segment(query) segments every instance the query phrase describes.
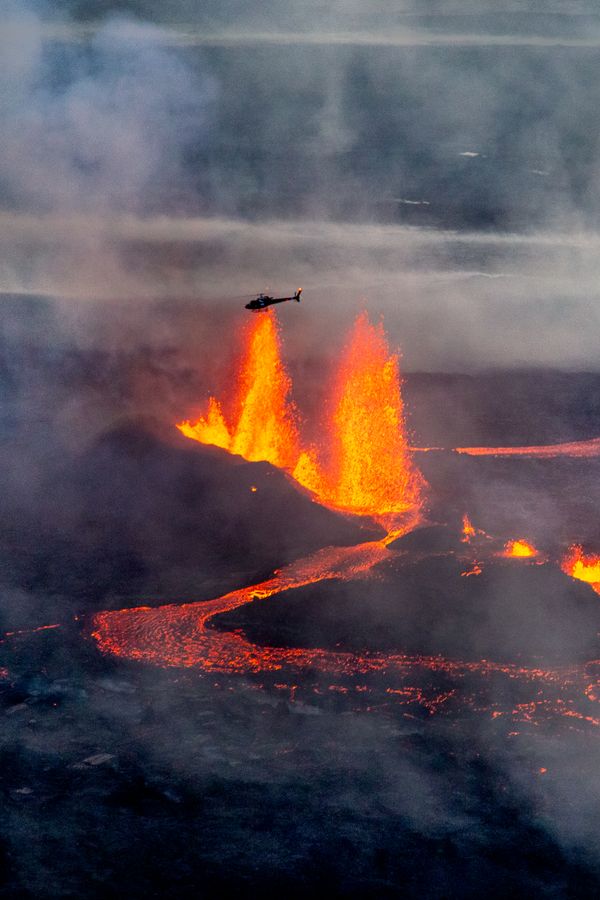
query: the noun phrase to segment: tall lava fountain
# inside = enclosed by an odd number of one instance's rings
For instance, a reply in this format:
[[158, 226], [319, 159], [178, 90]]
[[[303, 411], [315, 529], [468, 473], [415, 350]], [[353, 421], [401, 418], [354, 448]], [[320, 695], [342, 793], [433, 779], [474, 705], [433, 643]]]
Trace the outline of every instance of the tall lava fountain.
[[401, 392], [398, 356], [389, 352], [382, 324], [373, 326], [364, 312], [358, 317], [334, 378], [328, 408], [333, 411], [323, 430], [324, 438], [321, 447], [302, 448], [300, 441], [295, 408], [291, 399], [291, 381], [282, 361], [279, 333], [274, 314], [264, 314], [256, 318], [248, 332], [244, 359], [238, 383], [233, 425], [226, 422], [221, 403], [211, 396], [206, 415], [193, 425], [189, 420], [177, 426], [185, 436], [206, 444], [214, 444], [252, 461], [265, 460], [288, 471], [321, 502], [331, 507], [356, 514], [382, 516], [397, 513], [415, 513], [419, 510], [424, 482], [411, 460], [406, 432]]
[[326, 447], [302, 453], [294, 472], [294, 477], [311, 490], [325, 504], [359, 514], [382, 515], [414, 509], [419, 505], [422, 480], [410, 459], [401, 398], [398, 356], [390, 355], [382, 325], [373, 326], [364, 312], [357, 319], [339, 366], [332, 393], [333, 423], [326, 431]]

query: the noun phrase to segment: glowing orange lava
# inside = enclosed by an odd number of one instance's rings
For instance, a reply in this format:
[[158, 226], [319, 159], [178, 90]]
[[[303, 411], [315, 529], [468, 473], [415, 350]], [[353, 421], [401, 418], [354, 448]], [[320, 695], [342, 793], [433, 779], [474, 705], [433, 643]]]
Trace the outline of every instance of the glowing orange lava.
[[294, 407], [290, 399], [291, 382], [281, 359], [280, 344], [275, 314], [266, 314], [256, 318], [250, 328], [236, 399], [237, 419], [231, 426], [226, 421], [221, 404], [211, 396], [206, 416], [194, 424], [186, 420], [177, 426], [186, 437], [221, 447], [252, 461], [265, 460], [288, 471], [321, 502], [331, 507], [360, 515], [383, 516], [418, 513], [424, 482], [412, 462], [406, 434], [397, 355], [390, 354], [382, 325], [373, 326], [364, 312], [358, 317], [335, 378], [330, 406], [333, 410], [332, 421], [326, 425], [323, 446], [306, 450], [300, 447]]
[[462, 535], [461, 542], [469, 544], [477, 538], [483, 538], [487, 540], [491, 540], [491, 537], [482, 529], [475, 527], [472, 523], [468, 515], [464, 513], [462, 520]]
[[596, 593], [600, 594], [600, 555], [584, 554], [581, 546], [577, 545], [572, 545], [561, 563], [561, 567], [564, 572], [574, 578], [590, 584]]
[[294, 471], [294, 477], [326, 504], [360, 514], [384, 516], [391, 513], [401, 513], [418, 508], [423, 481], [411, 461], [405, 427], [400, 382], [398, 357], [389, 352], [382, 324], [373, 326], [364, 312], [358, 318], [340, 364], [332, 396], [333, 424], [324, 448], [303, 453]]
[[524, 539], [519, 539], [517, 540], [511, 540], [506, 543], [502, 554], [503, 556], [513, 558], [528, 558], [537, 556], [538, 552], [536, 548]]
[[186, 437], [229, 450], [231, 446], [232, 438], [219, 403], [214, 397], [210, 397], [208, 411], [206, 417], [200, 419], [193, 425], [188, 421], [181, 422], [176, 426]]
[[534, 458], [552, 458], [563, 457], [592, 458], [600, 456], [600, 437], [587, 440], [548, 445], [538, 445], [503, 447], [462, 447], [454, 448], [454, 452], [474, 456], [522, 456]]
[[158, 665], [199, 668], [208, 671], [231, 672], [254, 672], [280, 670], [284, 665], [303, 667], [319, 664], [327, 669], [337, 665], [338, 657], [343, 668], [357, 666], [352, 654], [331, 654], [326, 651], [260, 647], [252, 644], [238, 633], [222, 632], [206, 626], [213, 617], [241, 606], [288, 590], [331, 579], [353, 580], [363, 577], [374, 567], [390, 556], [384, 541], [375, 541], [349, 547], [328, 547], [277, 571], [271, 578], [247, 588], [236, 590], [210, 601], [152, 608], [146, 607], [103, 612], [94, 616], [94, 637], [103, 652], [127, 658], [150, 661]]
[[[545, 718], [559, 717], [599, 728], [600, 718], [591, 714], [590, 703], [597, 702], [598, 678], [588, 671], [589, 665], [560, 669], [545, 669], [488, 661], [461, 661], [411, 654], [359, 654], [333, 650], [260, 646], [249, 641], [243, 633], [221, 631], [209, 626], [212, 618], [247, 603], [259, 602], [277, 593], [328, 579], [352, 580], [366, 576], [390, 554], [383, 540], [350, 547], [329, 547], [276, 572], [271, 579], [206, 602], [106, 611], [93, 616], [93, 635], [101, 652], [163, 667], [191, 668], [213, 674], [275, 675], [291, 679], [277, 682], [276, 687], [289, 692], [292, 703], [298, 686], [297, 676], [307, 671], [333, 681], [325, 688], [330, 692], [361, 694], [378, 690], [373, 682], [366, 686], [363, 680], [349, 686], [347, 679], [385, 676], [379, 688], [395, 704], [431, 714], [469, 707], [475, 712], [489, 714], [494, 718], [506, 716], [513, 722], [537, 724]], [[510, 683], [521, 684], [534, 692], [536, 699], [507, 708], [497, 699], [510, 689]], [[323, 684], [310, 683], [307, 689], [322, 694]], [[466, 691], [459, 689], [466, 679], [475, 677]], [[584, 708], [579, 707], [584, 696]]]
[[467, 514], [464, 514], [463, 519], [463, 526], [462, 528], [463, 536], [461, 540], [466, 543], [470, 542], [472, 538], [476, 535], [476, 530], [470, 520]]
[[298, 436], [293, 406], [290, 399], [291, 382], [281, 360], [277, 321], [274, 315], [265, 314], [254, 318], [246, 335], [246, 347], [239, 379], [238, 392], [235, 404], [236, 420], [230, 427], [227, 423], [221, 405], [214, 397], [210, 397], [207, 415], [194, 424], [186, 421], [176, 425], [184, 435], [205, 444], [213, 444], [252, 461], [267, 461], [281, 468], [292, 469], [296, 463], [299, 455]]

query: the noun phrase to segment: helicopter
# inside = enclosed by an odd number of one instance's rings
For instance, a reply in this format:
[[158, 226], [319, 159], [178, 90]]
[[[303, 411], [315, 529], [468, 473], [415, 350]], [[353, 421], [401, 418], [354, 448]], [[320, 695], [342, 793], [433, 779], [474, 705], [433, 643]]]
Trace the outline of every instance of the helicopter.
[[245, 305], [245, 308], [250, 310], [257, 311], [263, 310], [272, 305], [289, 301], [293, 301], [300, 302], [302, 290], [300, 287], [293, 296], [276, 298], [261, 293], [254, 299]]

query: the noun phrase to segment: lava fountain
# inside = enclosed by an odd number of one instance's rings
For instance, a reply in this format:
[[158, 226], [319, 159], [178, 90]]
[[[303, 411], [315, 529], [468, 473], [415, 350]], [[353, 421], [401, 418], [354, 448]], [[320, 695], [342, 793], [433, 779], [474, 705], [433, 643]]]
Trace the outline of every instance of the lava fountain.
[[509, 558], [530, 558], [538, 556], [538, 550], [530, 543], [523, 539], [519, 539], [515, 540], [509, 540], [505, 545], [502, 555]]
[[330, 507], [354, 514], [388, 518], [396, 514], [419, 516], [424, 481], [412, 462], [405, 427], [398, 356], [390, 353], [382, 325], [372, 326], [365, 312], [358, 317], [334, 379], [328, 409], [334, 410], [331, 419], [325, 423], [323, 445], [306, 449], [301, 447], [294, 404], [291, 400], [291, 381], [282, 361], [280, 338], [275, 315], [266, 313], [256, 318], [248, 331], [244, 358], [238, 382], [233, 425], [227, 422], [220, 402], [211, 396], [206, 415], [194, 424], [186, 420], [177, 426], [185, 436], [205, 444], [213, 444], [252, 461], [265, 460], [287, 471], [320, 502]]
[[293, 476], [327, 505], [358, 514], [382, 516], [414, 510], [419, 507], [423, 480], [411, 462], [405, 426], [397, 355], [390, 354], [382, 325], [373, 326], [364, 312], [358, 317], [341, 361], [333, 387], [330, 407], [334, 410], [332, 426], [326, 430], [325, 447], [302, 452]]
[[577, 545], [573, 545], [569, 549], [566, 555], [561, 562], [561, 567], [564, 572], [574, 578], [590, 584], [596, 593], [600, 594], [600, 555], [585, 554], [581, 546]]
[[281, 359], [278, 327], [276, 317], [268, 314], [256, 318], [246, 333], [246, 344], [238, 384], [237, 396], [233, 404], [235, 411], [235, 423], [230, 427], [227, 423], [220, 403], [215, 397], [210, 397], [207, 415], [194, 423], [186, 421], [176, 425], [185, 436], [205, 444], [212, 444], [252, 461], [267, 461], [280, 468], [293, 469], [299, 456], [298, 437], [294, 407], [290, 400], [291, 382]]

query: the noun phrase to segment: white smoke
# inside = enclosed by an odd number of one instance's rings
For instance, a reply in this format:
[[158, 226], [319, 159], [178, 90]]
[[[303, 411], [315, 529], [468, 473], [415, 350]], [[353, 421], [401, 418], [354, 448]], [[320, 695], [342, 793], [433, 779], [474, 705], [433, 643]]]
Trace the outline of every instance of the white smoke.
[[208, 76], [199, 74], [164, 45], [161, 28], [122, 17], [107, 19], [84, 46], [44, 40], [44, 24], [33, 12], [20, 9], [18, 16], [11, 14], [0, 28], [0, 74], [2, 81], [0, 112], [3, 121], [2, 152], [0, 156], [0, 187], [9, 205], [40, 211], [86, 210], [106, 214], [116, 211], [143, 211], [156, 204], [176, 203], [186, 190], [186, 152], [202, 141], [216, 94], [215, 81]]

